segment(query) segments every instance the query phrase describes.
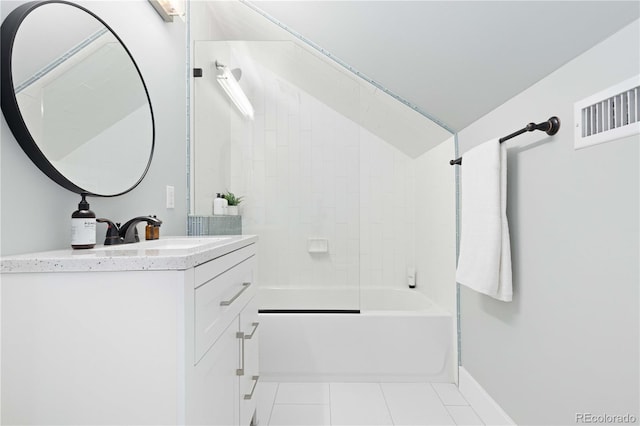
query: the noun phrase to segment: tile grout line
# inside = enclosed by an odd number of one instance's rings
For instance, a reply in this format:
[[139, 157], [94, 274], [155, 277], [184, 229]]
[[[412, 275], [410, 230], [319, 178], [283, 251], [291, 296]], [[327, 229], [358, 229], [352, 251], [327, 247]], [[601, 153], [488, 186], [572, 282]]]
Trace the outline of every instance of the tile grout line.
[[454, 384], [453, 384], [456, 388], [457, 389], [460, 396], [465, 402], [466, 403], [461, 405], [459, 404], [445, 404], [444, 400], [440, 394], [437, 390], [433, 385], [434, 383], [429, 382], [429, 383], [433, 389], [440, 400], [443, 406], [447, 407], [448, 406], [467, 406], [472, 407], [469, 403], [459, 390], [458, 386]]
[[274, 406], [276, 405], [283, 406], [296, 406], [300, 405], [307, 406], [323, 406], [330, 405], [330, 404], [318, 402], [287, 402], [283, 403], [275, 403]]
[[387, 409], [387, 411], [391, 420], [392, 425], [395, 425], [395, 421], [393, 417], [390, 409], [389, 406], [384, 389], [382, 385], [382, 383], [377, 383], [381, 392], [384, 402], [385, 400], [385, 405]]
[[448, 407], [450, 406], [443, 405], [445, 409], [445, 410], [449, 416], [453, 421], [455, 425], [460, 426], [456, 420], [455, 418], [450, 411]]
[[473, 406], [469, 404], [470, 405], [468, 405], [476, 416], [480, 421], [482, 425], [485, 425], [485, 423], [476, 411]]
[[329, 425], [331, 426], [333, 425], [332, 412], [332, 407], [331, 388], [331, 383], [328, 383], [329, 402]]
[[437, 390], [433, 385], [433, 383], [429, 382], [428, 383], [432, 390], [433, 390], [440, 401], [442, 405], [446, 407], [446, 406], [443, 399]]
[[480, 422], [480, 425], [485, 426], [487, 425], [484, 422], [473, 408], [471, 405], [464, 406], [458, 405], [459, 406], [453, 405], [449, 405], [445, 407], [450, 416], [454, 421], [457, 425], [458, 425], [457, 421], [451, 413], [449, 409], [449, 407], [469, 407], [473, 412], [473, 413], [477, 418]]
[[456, 424], [457, 426], [457, 422], [451, 413], [448, 407], [469, 407], [480, 421], [481, 421], [482, 425], [486, 425], [485, 424], [480, 417], [473, 407], [466, 399], [459, 390], [459, 388], [456, 384], [456, 388], [461, 397], [466, 403], [466, 405], [454, 405], [450, 404], [450, 405], [445, 404], [443, 399], [437, 390], [433, 385], [433, 383], [429, 383], [445, 408], [449, 415]]
[[444, 405], [446, 411], [451, 418], [455, 424], [455, 425], [460, 426], [457, 421], [455, 417], [452, 414], [448, 407], [451, 407], [449, 406]]
[[[458, 425], [457, 421], [456, 420], [451, 413], [448, 408], [449, 406], [445, 404], [443, 397], [440, 394], [437, 390], [432, 382], [427, 382], [431, 388], [435, 393], [441, 404], [445, 409], [448, 415], [454, 423], [454, 424]], [[470, 406], [468, 404], [468, 402], [466, 406]], [[466, 403], [466, 398], [465, 401]]]
[[276, 404], [277, 397], [279, 390], [280, 382], [277, 382], [276, 391], [274, 394], [273, 402], [271, 406], [271, 411], [270, 409], [269, 415], [267, 421], [267, 426], [269, 426], [271, 422], [271, 418]]

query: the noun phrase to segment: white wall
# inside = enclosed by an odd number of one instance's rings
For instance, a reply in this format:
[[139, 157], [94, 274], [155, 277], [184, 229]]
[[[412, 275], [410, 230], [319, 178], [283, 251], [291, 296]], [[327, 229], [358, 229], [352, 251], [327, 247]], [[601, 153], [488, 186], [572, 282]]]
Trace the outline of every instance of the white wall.
[[[141, 184], [128, 194], [113, 198], [89, 198], [91, 209], [99, 216], [122, 222], [139, 215], [155, 214], [164, 221], [161, 231], [162, 235], [184, 235], [186, 228], [186, 145], [185, 140], [186, 56], [185, 23], [178, 19], [170, 24], [164, 22], [146, 0], [116, 1], [81, 1], [77, 3], [91, 10], [109, 24], [127, 46], [137, 63], [146, 82], [155, 116], [156, 135], [153, 161], [147, 175]], [[3, 118], [1, 126], [1, 199], [1, 253], [5, 255], [70, 247], [70, 215], [76, 208], [81, 197], [58, 186], [39, 170], [22, 151]], [[173, 185], [175, 189], [176, 208], [165, 209], [165, 185]], [[23, 2], [2, 1], [2, 19]], [[98, 224], [98, 242], [103, 240], [106, 227]], [[126, 152], [104, 152], [103, 155], [126, 155]]]
[[557, 136], [548, 137], [542, 132], [528, 133], [508, 142], [508, 197], [507, 214], [510, 225], [514, 290], [513, 303], [503, 303], [461, 287], [462, 364], [518, 424], [574, 424], [578, 413], [640, 416], [639, 367], [639, 201], [640, 137], [636, 136], [576, 151], [573, 147], [573, 103], [640, 73], [640, 22], [635, 22], [596, 46], [460, 132], [459, 139], [461, 153], [486, 140], [510, 133], [530, 121], [542, 121], [556, 114], [563, 123]]

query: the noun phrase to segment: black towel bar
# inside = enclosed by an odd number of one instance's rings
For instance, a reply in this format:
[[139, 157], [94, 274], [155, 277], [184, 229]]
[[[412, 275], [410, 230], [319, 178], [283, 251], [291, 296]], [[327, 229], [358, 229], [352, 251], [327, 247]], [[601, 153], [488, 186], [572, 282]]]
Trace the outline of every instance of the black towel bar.
[[[548, 120], [544, 122], [536, 124], [532, 123], [527, 124], [524, 128], [506, 136], [499, 139], [499, 142], [502, 143], [521, 134], [529, 131], [540, 130], [545, 131], [549, 135], [555, 135], [558, 131], [560, 127], [560, 121], [558, 117], [554, 116]], [[460, 165], [462, 164], [462, 156], [454, 160], [450, 160], [450, 164], [453, 165], [457, 164]]]

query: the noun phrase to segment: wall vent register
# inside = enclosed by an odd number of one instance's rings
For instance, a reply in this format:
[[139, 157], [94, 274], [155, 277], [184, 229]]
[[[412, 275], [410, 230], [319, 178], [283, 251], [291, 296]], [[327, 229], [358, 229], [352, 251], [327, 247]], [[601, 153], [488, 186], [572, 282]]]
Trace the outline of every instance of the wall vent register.
[[574, 104], [575, 136], [574, 148], [578, 149], [627, 137], [636, 134], [640, 134], [640, 74]]

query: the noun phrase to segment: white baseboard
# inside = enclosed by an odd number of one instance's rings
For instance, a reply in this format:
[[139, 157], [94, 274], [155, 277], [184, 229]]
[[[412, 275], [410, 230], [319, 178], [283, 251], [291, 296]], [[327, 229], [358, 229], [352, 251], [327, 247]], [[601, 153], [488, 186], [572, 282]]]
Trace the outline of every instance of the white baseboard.
[[464, 367], [459, 367], [459, 390], [466, 400], [486, 425], [517, 425], [502, 408], [470, 374]]

